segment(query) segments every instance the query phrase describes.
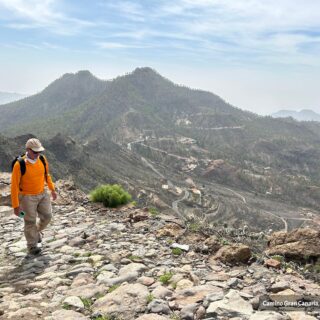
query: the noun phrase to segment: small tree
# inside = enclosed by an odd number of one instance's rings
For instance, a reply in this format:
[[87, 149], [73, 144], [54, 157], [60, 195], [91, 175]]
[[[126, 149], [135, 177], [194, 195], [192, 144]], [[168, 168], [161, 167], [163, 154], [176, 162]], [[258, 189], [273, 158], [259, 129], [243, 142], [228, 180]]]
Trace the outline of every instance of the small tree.
[[127, 204], [132, 199], [131, 195], [127, 192], [119, 185], [115, 184], [114, 185], [106, 184], [108, 185], [103, 185], [96, 188], [90, 193], [90, 200], [94, 202], [101, 202], [103, 203], [105, 207], [116, 207], [120, 205]]

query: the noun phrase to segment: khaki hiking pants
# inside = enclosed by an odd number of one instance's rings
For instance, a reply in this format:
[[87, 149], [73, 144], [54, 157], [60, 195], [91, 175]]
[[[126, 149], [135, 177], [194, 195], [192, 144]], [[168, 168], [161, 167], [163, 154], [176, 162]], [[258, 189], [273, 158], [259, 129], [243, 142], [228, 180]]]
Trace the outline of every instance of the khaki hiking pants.
[[[28, 249], [36, 247], [39, 239], [39, 232], [43, 230], [49, 223], [52, 217], [52, 210], [50, 196], [45, 190], [43, 193], [36, 195], [20, 195], [20, 205], [22, 209], [25, 213], [24, 220], [24, 231]], [[40, 218], [37, 224], [37, 216]]]

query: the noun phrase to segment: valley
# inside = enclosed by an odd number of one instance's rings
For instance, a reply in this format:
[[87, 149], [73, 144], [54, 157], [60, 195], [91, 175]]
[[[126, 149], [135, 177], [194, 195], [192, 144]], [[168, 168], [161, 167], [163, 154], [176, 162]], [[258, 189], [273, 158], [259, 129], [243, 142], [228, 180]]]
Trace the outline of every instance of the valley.
[[[161, 187], [171, 193], [178, 193], [179, 198], [171, 202], [171, 208], [181, 220], [187, 221], [191, 219], [196, 219], [201, 224], [208, 226], [213, 229], [217, 226], [221, 226], [227, 216], [234, 217], [233, 224], [231, 218], [228, 219], [229, 224], [241, 228], [245, 225], [248, 225], [252, 231], [263, 231], [270, 233], [276, 230], [290, 231], [295, 228], [315, 225], [315, 220], [311, 218], [307, 218], [306, 215], [315, 217], [319, 214], [307, 212], [305, 208], [299, 208], [280, 202], [276, 202], [254, 194], [249, 192], [234, 190], [214, 182], [210, 182], [205, 179], [200, 179], [192, 173], [196, 166], [189, 170], [187, 181], [175, 181], [174, 183], [167, 177], [154, 167], [157, 165], [141, 157], [142, 162], [156, 173], [161, 180], [167, 183]], [[181, 162], [193, 162], [198, 164], [202, 162], [195, 158], [189, 159], [158, 148], [152, 147], [144, 143], [157, 144], [161, 141], [170, 139], [160, 139], [145, 137], [144, 139], [136, 140], [128, 143], [127, 148], [131, 151], [137, 149], [136, 147], [141, 146]], [[267, 223], [268, 230], [264, 230]], [[254, 223], [249, 222], [254, 219]], [[169, 171], [168, 167], [165, 171]]]

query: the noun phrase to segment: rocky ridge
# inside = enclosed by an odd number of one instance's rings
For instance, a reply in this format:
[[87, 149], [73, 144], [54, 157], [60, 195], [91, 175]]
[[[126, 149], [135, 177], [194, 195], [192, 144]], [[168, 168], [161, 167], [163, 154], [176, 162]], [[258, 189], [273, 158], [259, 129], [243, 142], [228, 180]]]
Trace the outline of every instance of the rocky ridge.
[[[320, 295], [320, 286], [313, 281], [304, 279], [301, 275], [293, 270], [285, 272], [277, 267], [268, 268], [259, 261], [241, 264], [240, 261], [247, 262], [250, 257], [249, 247], [239, 244], [221, 246], [215, 237], [205, 237], [199, 234], [186, 232], [180, 221], [174, 217], [150, 214], [147, 210], [139, 209], [129, 205], [120, 209], [109, 209], [89, 203], [86, 195], [75, 188], [71, 182], [59, 181], [57, 185], [59, 189], [59, 198], [54, 207], [54, 220], [45, 232], [42, 255], [34, 257], [26, 255], [22, 221], [13, 215], [10, 207], [4, 205], [6, 201], [1, 201], [0, 212], [0, 237], [2, 244], [0, 251], [0, 318], [5, 320], [10, 319], [80, 320], [91, 319], [106, 320], [112, 319], [116, 320], [213, 319], [293, 319], [320, 319], [320, 310], [306, 311], [297, 309], [289, 310], [258, 310], [259, 298], [267, 294], [279, 297], [283, 296]], [[1, 180], [2, 184], [8, 185], [7, 181]]]

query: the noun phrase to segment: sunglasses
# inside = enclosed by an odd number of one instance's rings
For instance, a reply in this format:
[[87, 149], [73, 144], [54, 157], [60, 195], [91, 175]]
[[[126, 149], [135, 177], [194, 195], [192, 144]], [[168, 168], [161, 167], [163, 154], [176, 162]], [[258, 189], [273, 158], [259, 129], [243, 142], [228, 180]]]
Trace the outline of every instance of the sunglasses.
[[37, 152], [31, 149], [34, 154], [40, 154], [41, 152], [42, 151]]

